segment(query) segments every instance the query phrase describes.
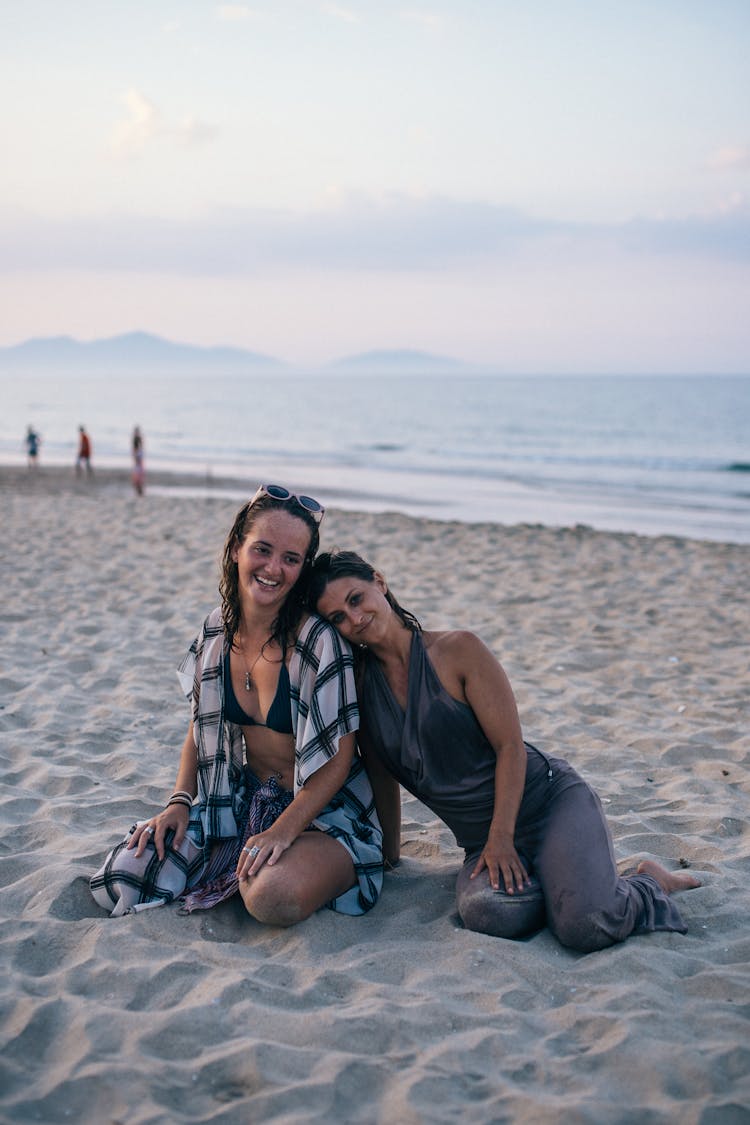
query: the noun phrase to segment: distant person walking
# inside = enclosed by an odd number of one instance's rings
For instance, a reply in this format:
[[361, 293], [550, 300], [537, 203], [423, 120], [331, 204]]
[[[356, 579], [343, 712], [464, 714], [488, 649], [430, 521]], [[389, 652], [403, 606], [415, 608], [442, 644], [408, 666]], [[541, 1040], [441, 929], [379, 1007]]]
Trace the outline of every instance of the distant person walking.
[[142, 496], [144, 491], [145, 479], [144, 451], [142, 433], [137, 425], [133, 430], [132, 443], [133, 469], [132, 478], [133, 487], [137, 495]]
[[76, 474], [80, 475], [84, 468], [88, 476], [92, 475], [93, 470], [91, 464], [92, 445], [89, 436], [82, 424], [79, 428], [79, 442], [76, 466]]
[[41, 440], [40, 436], [29, 424], [25, 440], [27, 451], [28, 468], [35, 469], [38, 467], [38, 457]]

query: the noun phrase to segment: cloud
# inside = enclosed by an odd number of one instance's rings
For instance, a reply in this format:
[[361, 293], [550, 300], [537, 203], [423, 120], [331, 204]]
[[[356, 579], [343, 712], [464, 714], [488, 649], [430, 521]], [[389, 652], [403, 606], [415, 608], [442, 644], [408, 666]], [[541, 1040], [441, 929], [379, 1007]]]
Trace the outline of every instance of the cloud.
[[159, 128], [159, 115], [155, 105], [137, 90], [130, 89], [121, 99], [127, 109], [128, 117], [116, 126], [112, 139], [112, 151], [119, 156], [128, 156], [140, 151], [157, 135]]
[[393, 195], [377, 200], [352, 196], [330, 210], [302, 214], [260, 208], [216, 211], [189, 220], [126, 216], [57, 221], [11, 216], [0, 225], [0, 258], [6, 270], [64, 268], [173, 273], [189, 276], [249, 276], [289, 269], [394, 273], [425, 272], [446, 276], [459, 267], [481, 270], [509, 265], [530, 254], [540, 261], [571, 260], [614, 250], [632, 257], [690, 255], [699, 259], [750, 262], [750, 212], [745, 208], [713, 215], [666, 220], [637, 219], [620, 225], [569, 223], [538, 218], [513, 209], [486, 203]]
[[750, 145], [726, 146], [717, 150], [708, 158], [707, 165], [709, 169], [720, 171], [737, 169], [745, 171], [750, 170]]
[[345, 9], [339, 5], [332, 3], [326, 3], [321, 6], [323, 14], [348, 23], [355, 23], [360, 22], [360, 17], [355, 13], [349, 9]]
[[219, 128], [192, 115], [188, 115], [176, 126], [163, 130], [163, 135], [173, 137], [180, 143], [189, 147], [204, 144], [217, 138], [219, 134]]
[[684, 219], [651, 221], [647, 220], [634, 220], [624, 225], [620, 234], [622, 245], [627, 249], [655, 254], [677, 254], [737, 261], [750, 262], [750, 214], [744, 209], [723, 210], [715, 215], [689, 217]]
[[445, 26], [445, 18], [441, 13], [435, 12], [428, 9], [403, 9], [399, 14], [401, 20], [408, 23], [419, 25], [430, 30], [442, 30]]
[[241, 22], [250, 19], [253, 13], [247, 5], [241, 4], [223, 4], [218, 6], [217, 10], [217, 14], [220, 20], [228, 22]]
[[174, 124], [166, 122], [155, 104], [138, 90], [129, 89], [122, 99], [127, 112], [126, 119], [118, 123], [113, 133], [110, 147], [113, 154], [119, 158], [128, 158], [138, 155], [153, 142], [166, 139], [187, 147], [203, 144], [214, 139], [218, 134], [218, 128], [190, 114]]

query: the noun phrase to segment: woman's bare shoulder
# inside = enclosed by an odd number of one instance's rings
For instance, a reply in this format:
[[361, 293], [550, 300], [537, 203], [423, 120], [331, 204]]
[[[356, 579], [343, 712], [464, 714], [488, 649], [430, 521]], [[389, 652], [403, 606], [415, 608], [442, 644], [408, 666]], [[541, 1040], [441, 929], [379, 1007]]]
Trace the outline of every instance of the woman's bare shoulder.
[[433, 661], [437, 660], [451, 663], [460, 662], [466, 659], [475, 659], [479, 656], [489, 655], [489, 651], [483, 641], [473, 632], [463, 629], [424, 632], [423, 636], [425, 647]]

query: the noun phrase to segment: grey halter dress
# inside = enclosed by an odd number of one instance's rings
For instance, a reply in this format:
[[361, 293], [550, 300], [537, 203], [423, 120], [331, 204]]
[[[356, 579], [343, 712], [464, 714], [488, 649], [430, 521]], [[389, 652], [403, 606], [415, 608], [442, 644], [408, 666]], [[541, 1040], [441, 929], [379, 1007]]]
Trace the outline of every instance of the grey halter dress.
[[633, 934], [660, 930], [686, 933], [681, 914], [653, 877], [642, 873], [621, 877], [617, 871], [611, 835], [597, 794], [565, 760], [548, 756], [525, 742], [528, 768], [513, 841], [532, 880], [531, 888], [511, 895], [491, 888], [486, 870], [473, 880], [469, 878], [487, 838], [493, 811], [496, 756], [470, 706], [451, 697], [440, 682], [427, 653], [420, 632], [412, 636], [406, 711], [400, 707], [375, 656], [365, 652], [360, 683], [361, 722], [372, 746], [395, 779], [436, 814], [454, 833], [457, 843], [466, 850], [466, 860], [457, 882], [457, 907], [466, 928], [505, 937], [527, 937], [546, 923], [562, 944], [583, 952], [604, 948]]

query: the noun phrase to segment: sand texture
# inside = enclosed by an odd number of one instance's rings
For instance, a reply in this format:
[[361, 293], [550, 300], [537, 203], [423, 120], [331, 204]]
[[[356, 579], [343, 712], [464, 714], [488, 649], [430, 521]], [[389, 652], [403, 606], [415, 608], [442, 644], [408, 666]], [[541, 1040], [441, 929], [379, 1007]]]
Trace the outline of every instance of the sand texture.
[[547, 931], [518, 944], [464, 931], [456, 917], [452, 886], [462, 857], [449, 831], [412, 797], [404, 801], [404, 857], [373, 912], [358, 919], [323, 911], [290, 931], [259, 926], [235, 899], [211, 912], [183, 917], [171, 906], [115, 920], [103, 915], [89, 897], [88, 876], [134, 819], [152, 814], [169, 796], [189, 715], [173, 671], [204, 616], [217, 603], [217, 559], [238, 503], [216, 497], [134, 495], [120, 477], [76, 482], [69, 472], [0, 470], [2, 665], [0, 669], [0, 917], [1, 989], [0, 1121], [143, 1125], [179, 1122], [511, 1123], [734, 1125], [750, 1121], [750, 547], [534, 527], [477, 526], [332, 511], [324, 523], [324, 544], [359, 548], [384, 570], [401, 601], [433, 628], [463, 625], [477, 631], [501, 659], [515, 689], [526, 738], [569, 760], [597, 787], [607, 809], [622, 870], [647, 857], [691, 868], [704, 884], [678, 899], [690, 933], [640, 936], [586, 957], [564, 950]]

